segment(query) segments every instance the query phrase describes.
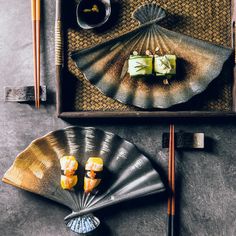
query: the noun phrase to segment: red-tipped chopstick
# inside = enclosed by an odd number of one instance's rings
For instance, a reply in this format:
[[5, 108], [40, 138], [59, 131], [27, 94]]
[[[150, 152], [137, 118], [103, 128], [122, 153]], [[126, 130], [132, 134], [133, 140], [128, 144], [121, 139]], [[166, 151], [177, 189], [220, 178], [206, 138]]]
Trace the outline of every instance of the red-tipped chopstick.
[[33, 42], [33, 49], [34, 69], [34, 80], [35, 100], [35, 104], [36, 108], [39, 108], [40, 106], [40, 10], [41, 12], [40, 5], [40, 0], [31, 0], [32, 14], [32, 22]]
[[168, 181], [170, 192], [169, 191], [168, 202], [168, 207], [167, 211], [168, 215], [168, 221], [167, 236], [174, 236], [174, 227], [175, 207], [175, 149], [174, 130], [174, 125], [170, 125], [169, 147], [169, 151], [168, 170]]

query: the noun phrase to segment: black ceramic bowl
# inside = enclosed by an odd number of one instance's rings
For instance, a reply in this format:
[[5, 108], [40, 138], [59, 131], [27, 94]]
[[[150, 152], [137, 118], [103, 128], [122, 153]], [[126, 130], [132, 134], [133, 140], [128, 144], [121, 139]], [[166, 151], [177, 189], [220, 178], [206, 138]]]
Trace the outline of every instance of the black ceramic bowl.
[[110, 0], [89, 0], [91, 1], [85, 0], [80, 0], [77, 5], [76, 12], [77, 22], [80, 27], [84, 29], [90, 29], [102, 26], [105, 22], [106, 23], [109, 18], [111, 14], [111, 5]]

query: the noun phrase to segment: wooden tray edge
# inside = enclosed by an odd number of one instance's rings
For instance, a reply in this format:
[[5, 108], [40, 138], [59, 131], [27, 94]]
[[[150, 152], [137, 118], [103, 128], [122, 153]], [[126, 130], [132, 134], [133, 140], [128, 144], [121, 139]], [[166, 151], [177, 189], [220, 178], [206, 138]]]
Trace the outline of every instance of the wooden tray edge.
[[180, 111], [176, 112], [166, 111], [138, 111], [140, 112], [133, 111], [125, 112], [121, 112], [105, 111], [107, 112], [99, 111], [92, 111], [70, 112], [64, 112], [62, 111], [57, 113], [58, 117], [63, 119], [70, 118], [88, 119], [88, 118], [92, 119], [97, 118], [115, 118], [113, 119], [120, 118], [236, 118], [236, 112], [222, 112], [203, 111], [205, 112], [199, 111]]

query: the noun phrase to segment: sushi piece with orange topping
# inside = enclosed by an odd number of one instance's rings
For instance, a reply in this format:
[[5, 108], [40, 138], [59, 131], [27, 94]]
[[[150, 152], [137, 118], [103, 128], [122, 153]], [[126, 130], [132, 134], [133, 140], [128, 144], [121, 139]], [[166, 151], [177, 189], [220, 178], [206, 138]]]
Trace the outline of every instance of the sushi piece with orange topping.
[[86, 163], [86, 164], [85, 168], [86, 172], [84, 179], [84, 189], [85, 193], [87, 193], [91, 192], [100, 184], [101, 180], [101, 173], [103, 170], [103, 159], [99, 157], [90, 157]]
[[61, 171], [61, 187], [64, 189], [71, 190], [77, 183], [78, 182], [78, 178], [76, 174], [75, 173], [78, 168], [78, 163], [75, 157], [73, 156], [64, 156], [60, 159]]

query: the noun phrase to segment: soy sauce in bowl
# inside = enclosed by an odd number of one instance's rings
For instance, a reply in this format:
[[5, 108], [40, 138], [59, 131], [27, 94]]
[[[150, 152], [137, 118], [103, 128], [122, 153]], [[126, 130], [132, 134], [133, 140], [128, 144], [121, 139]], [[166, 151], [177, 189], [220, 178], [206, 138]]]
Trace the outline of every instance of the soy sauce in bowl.
[[80, 26], [81, 27], [87, 29], [97, 27], [101, 25], [106, 22], [110, 15], [110, 4], [109, 6], [110, 1], [100, 0], [81, 0], [77, 7], [77, 21]]

